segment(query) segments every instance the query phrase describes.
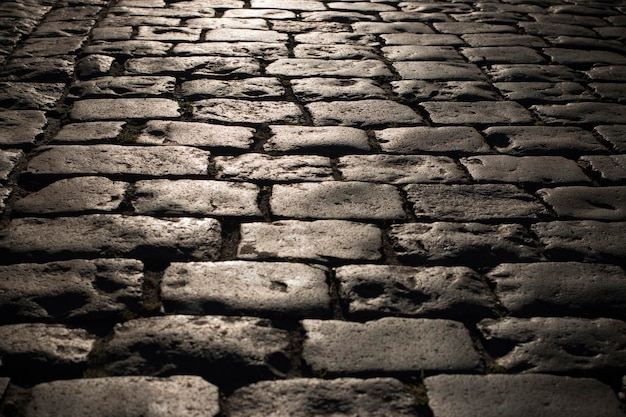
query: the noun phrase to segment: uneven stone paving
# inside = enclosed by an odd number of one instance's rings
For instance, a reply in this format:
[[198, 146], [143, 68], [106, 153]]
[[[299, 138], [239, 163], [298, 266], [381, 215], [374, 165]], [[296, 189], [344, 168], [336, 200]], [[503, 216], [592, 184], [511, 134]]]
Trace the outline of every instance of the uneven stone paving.
[[83, 416], [406, 416], [429, 417], [494, 416], [626, 416], [626, 2], [622, 0], [456, 0], [7, 0], [0, 3], [0, 411], [6, 417]]

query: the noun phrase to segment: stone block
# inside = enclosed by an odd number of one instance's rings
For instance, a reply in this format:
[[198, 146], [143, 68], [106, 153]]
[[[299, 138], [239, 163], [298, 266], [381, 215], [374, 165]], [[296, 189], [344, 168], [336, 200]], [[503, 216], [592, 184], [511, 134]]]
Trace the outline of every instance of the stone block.
[[443, 80], [450, 81], [454, 80], [459, 81], [483, 81], [486, 77], [484, 73], [475, 65], [462, 62], [422, 61], [398, 61], [393, 63], [394, 68], [396, 69], [403, 80], [413, 79], [416, 80]]
[[255, 99], [277, 99], [285, 96], [285, 89], [277, 78], [263, 77], [254, 77], [249, 79], [237, 80], [226, 80], [202, 79], [187, 81], [182, 84], [182, 95], [193, 99], [202, 98], [237, 98], [244, 99], [248, 98]]
[[444, 153], [449, 152], [475, 153], [488, 151], [490, 148], [482, 137], [474, 128], [461, 126], [447, 127], [435, 127], [417, 126], [419, 127], [390, 128], [374, 132], [376, 138], [384, 152], [402, 154], [420, 154], [426, 152]]
[[223, 156], [214, 158], [215, 166], [217, 171], [216, 178], [225, 180], [260, 181], [287, 182], [304, 181], [323, 181], [332, 180], [332, 171], [329, 158], [320, 156], [298, 156], [294, 155], [276, 156], [250, 153], [237, 156]]
[[31, 110], [5, 110], [0, 113], [0, 145], [5, 146], [10, 146], [31, 145], [43, 134], [43, 130], [47, 124], [47, 120], [43, 111]]
[[67, 97], [81, 99], [95, 97], [101, 98], [108, 97], [173, 97], [176, 81], [175, 77], [146, 76], [118, 76], [116, 77], [106, 77], [94, 78], [84, 81], [76, 81], [70, 85], [70, 89]]
[[377, 60], [332, 60], [304, 58], [298, 59], [279, 59], [268, 65], [266, 69], [267, 74], [294, 77], [328, 76], [341, 77], [361, 77], [365, 78], [391, 76], [392, 74], [382, 62]]
[[146, 122], [146, 126], [137, 138], [135, 143], [149, 145], [181, 145], [211, 148], [232, 148], [242, 150], [250, 149], [254, 141], [253, 139], [254, 129], [240, 126], [232, 126], [203, 123], [155, 120]]
[[626, 117], [626, 105], [617, 103], [585, 102], [578, 102], [574, 103], [547, 105], [536, 105], [531, 107], [531, 110], [535, 111], [543, 121], [549, 124], [563, 125], [566, 124], [605, 124], [614, 122], [616, 120], [624, 120]]
[[497, 100], [498, 96], [491, 85], [482, 81], [467, 81], [407, 80], [391, 81], [392, 88], [394, 92], [405, 100], [418, 101], [425, 101], [429, 100], [438, 101], [457, 101], [466, 102], [492, 100]]
[[4, 109], [23, 110], [39, 110], [48, 111], [54, 109], [57, 103], [62, 97], [65, 84], [59, 83], [39, 83], [17, 82], [0, 82], [0, 88], [3, 92], [3, 96], [0, 100], [0, 104]]
[[624, 168], [626, 165], [626, 155], [622, 154], [621, 155], [593, 156], [582, 156], [581, 161], [588, 163], [592, 170], [599, 175], [601, 179], [610, 183], [618, 183], [626, 179], [626, 171]]
[[300, 102], [307, 102], [335, 100], [362, 100], [383, 99], [387, 99], [387, 93], [378, 85], [374, 81], [367, 79], [351, 78], [347, 79], [343, 78], [307, 78], [291, 81], [293, 91]]
[[409, 107], [393, 101], [385, 100], [357, 100], [353, 101], [316, 102], [306, 105], [307, 109], [311, 114], [315, 126], [333, 125], [359, 127], [369, 127], [393, 124], [424, 124], [423, 118]]
[[180, 116], [179, 107], [177, 102], [173, 100], [160, 98], [104, 98], [102, 99], [88, 99], [77, 101], [74, 103], [70, 112], [70, 118], [74, 121], [86, 121], [118, 119], [123, 120], [127, 119], [176, 118]]
[[63, 126], [53, 139], [54, 144], [61, 143], [99, 142], [113, 142], [122, 132], [125, 122], [119, 121], [97, 121], [95, 122], [73, 123]]
[[23, 151], [13, 150], [0, 150], [0, 183], [6, 183], [11, 173], [15, 168], [18, 162], [23, 155]]
[[263, 146], [264, 150], [278, 152], [307, 153], [316, 153], [336, 155], [341, 152], [366, 152], [370, 150], [368, 139], [366, 132], [355, 128], [334, 126], [330, 127], [316, 127], [281, 125], [272, 125], [270, 128], [273, 135], [269, 139]]
[[574, 186], [572, 187], [564, 187], [540, 189], [537, 193], [556, 213], [558, 217], [565, 219], [584, 219], [606, 221], [622, 221], [626, 220], [626, 187], [622, 186], [608, 187], [590, 187]]
[[193, 119], [196, 120], [226, 123], [269, 124], [299, 124], [304, 122], [304, 117], [300, 109], [295, 103], [284, 101], [251, 101], [235, 99], [216, 98], [214, 99], [201, 100], [192, 103]]
[[129, 75], [168, 75], [181, 76], [186, 74], [196, 76], [211, 76], [260, 75], [260, 69], [259, 64], [255, 59], [247, 57], [226, 57], [204, 56], [174, 56], [170, 57], [154, 57], [132, 58], [125, 62], [125, 73]]
[[506, 101], [480, 101], [478, 102], [424, 102], [419, 104], [428, 112], [431, 119], [434, 123], [447, 125], [456, 124], [485, 125], [498, 124], [511, 125], [509, 124], [532, 123], [533, 121], [530, 113], [518, 103]]

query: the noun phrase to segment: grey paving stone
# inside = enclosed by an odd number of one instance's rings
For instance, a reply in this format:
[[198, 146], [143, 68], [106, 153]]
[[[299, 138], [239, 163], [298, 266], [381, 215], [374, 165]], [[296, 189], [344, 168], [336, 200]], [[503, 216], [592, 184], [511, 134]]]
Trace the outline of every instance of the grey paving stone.
[[509, 101], [479, 101], [477, 102], [423, 102], [419, 104], [425, 108], [433, 122], [439, 124], [472, 124], [476, 125], [493, 124], [508, 124], [533, 123], [532, 115], [518, 103]]
[[394, 128], [385, 129], [380, 131], [375, 131], [375, 136], [380, 145], [381, 149], [385, 152], [403, 154], [417, 154], [425, 152], [452, 152], [473, 153], [488, 152], [490, 148], [482, 137], [474, 128], [461, 126], [449, 127], [423, 127]]
[[332, 45], [333, 44], [347, 44], [373, 46], [378, 46], [379, 43], [374, 35], [368, 34], [361, 34], [349, 32], [339, 32], [335, 33], [329, 32], [314, 31], [296, 35], [295, 35], [294, 39], [296, 43], [307, 44]]
[[373, 34], [396, 33], [435, 33], [427, 24], [420, 22], [356, 22], [351, 25], [355, 33], [368, 33]]
[[28, 38], [17, 50], [13, 52], [12, 56], [22, 58], [29, 57], [50, 57], [68, 55], [76, 55], [87, 38], [86, 36], [69, 36], [71, 37], [55, 38]]
[[499, 320], [485, 319], [478, 324], [478, 329], [484, 336], [487, 350], [492, 354], [498, 364], [508, 371], [530, 373], [569, 373], [592, 369], [597, 372], [615, 370], [623, 367], [626, 360], [626, 352], [624, 348], [626, 341], [626, 323], [620, 320], [604, 318], [592, 319], [565, 317], [550, 317], [514, 318], [510, 317]]
[[[359, 12], [341, 11], [332, 10], [334, 11], [322, 11], [304, 12], [300, 14], [303, 22], [333, 22], [350, 23], [364, 21], [372, 21], [376, 20], [376, 17], [369, 14]], [[346, 31], [351, 31], [351, 26], [347, 26]], [[316, 31], [324, 31], [317, 27]]]
[[22, 109], [39, 110], [52, 110], [63, 95], [65, 84], [57, 83], [32, 83], [10, 82], [0, 82], [0, 88], [3, 92], [3, 96], [0, 100], [0, 105], [5, 109], [24, 110]]
[[369, 379], [341, 378], [326, 380], [307, 378], [297, 378], [283, 381], [264, 381], [239, 389], [229, 398], [227, 406], [232, 417], [258, 417], [271, 414], [277, 417], [305, 417], [318, 414], [323, 410], [330, 415], [355, 415], [373, 417], [393, 416], [404, 417], [415, 416], [415, 401], [412, 395], [400, 381], [389, 378], [373, 378]]
[[49, 21], [46, 19], [36, 27], [38, 28], [31, 34], [34, 37], [60, 37], [83, 36], [87, 36], [96, 22], [92, 19], [85, 19], [70, 21]]
[[451, 158], [442, 156], [418, 155], [352, 155], [340, 157], [337, 166], [344, 180], [355, 181], [381, 182], [395, 184], [417, 183], [466, 182], [467, 178], [465, 174]]
[[211, 42], [211, 41], [224, 42], [240, 42], [249, 41], [247, 42], [255, 41], [272, 43], [273, 42], [286, 42], [288, 38], [287, 34], [269, 30], [237, 29], [213, 29], [208, 31], [205, 36], [205, 40]]
[[543, 184], [544, 185], [587, 184], [591, 182], [578, 165], [573, 161], [560, 156], [525, 156], [519, 157], [508, 155], [481, 155], [461, 159], [461, 163], [466, 167], [472, 177], [478, 181]]
[[542, 36], [583, 36], [592, 38], [597, 37], [597, 34], [592, 30], [579, 25], [550, 22], [520, 22], [518, 25], [528, 34]]
[[[173, 17], [162, 17], [150, 15], [123, 15], [117, 16], [112, 14], [107, 16], [98, 23], [102, 27], [123, 27], [149, 25], [164, 26], [177, 27], [181, 26], [181, 19]], [[142, 8], [145, 10], [151, 10], [148, 8]], [[147, 42], [158, 42], [156, 41], [144, 41]], [[100, 42], [95, 45], [100, 46]], [[138, 41], [130, 41], [133, 42], [140, 42]], [[149, 49], [145, 50], [149, 52]]]
[[[553, 37], [545, 37], [552, 45], [561, 48], [567, 48], [587, 50], [603, 50], [615, 52], [623, 52], [624, 50], [623, 44], [616, 40], [601, 39], [575, 36], [557, 36]], [[602, 62], [606, 62], [605, 58]]]
[[137, 33], [133, 39], [155, 41], [190, 41], [188, 42], [198, 41], [200, 37], [201, 29], [192, 27], [174, 27], [144, 26], [139, 26], [137, 29]]
[[553, 82], [576, 81], [583, 81], [580, 74], [567, 66], [559, 65], [516, 64], [497, 64], [485, 69], [494, 82]]
[[403, 203], [399, 192], [395, 187], [385, 184], [373, 184], [365, 182], [357, 182], [347, 181], [335, 182], [328, 181], [316, 183], [313, 182], [273, 186], [270, 204], [272, 214], [282, 217], [309, 219], [373, 219], [377, 220], [394, 219], [404, 219], [406, 216], [403, 209]]
[[176, 118], [180, 116], [179, 107], [178, 103], [174, 100], [159, 98], [103, 98], [101, 99], [87, 99], [74, 102], [72, 109], [70, 111], [70, 118], [74, 121], [86, 121], [116, 119]]
[[461, 55], [451, 46], [421, 46], [419, 49], [412, 45], [397, 45], [395, 46], [386, 46], [382, 48], [383, 55], [392, 61], [459, 61], [463, 59]]
[[514, 25], [498, 24], [493, 24], [478, 22], [436, 22], [432, 24], [438, 32], [448, 34], [455, 34], [459, 35], [471, 33], [516, 33], [517, 29]]
[[619, 266], [571, 262], [543, 262], [530, 264], [501, 264], [491, 271], [485, 276], [495, 283], [495, 293], [502, 304], [514, 317], [530, 317], [538, 315], [553, 316], [623, 317], [626, 306], [623, 301], [626, 294], [626, 274]]
[[407, 45], [430, 46], [460, 46], [465, 44], [458, 36], [449, 34], [408, 34], [404, 33], [402, 34], [384, 34], [380, 35], [387, 46], [394, 45]]
[[63, 83], [70, 82], [74, 74], [74, 57], [27, 57], [23, 58], [17, 58], [8, 60], [0, 74], [6, 81], [21, 81]]
[[332, 180], [332, 171], [329, 158], [320, 156], [298, 156], [294, 155], [280, 156], [272, 156], [261, 154], [250, 153], [237, 156], [214, 157], [215, 166], [217, 173], [215, 178], [229, 180], [286, 182], [309, 181], [323, 181]]
[[626, 66], [622, 65], [611, 65], [609, 66], [600, 66], [592, 68], [588, 71], [585, 71], [585, 74], [590, 78], [595, 81], [626, 81]]
[[198, 28], [210, 30], [219, 29], [235, 29], [258, 30], [269, 30], [268, 21], [258, 16], [251, 15], [247, 18], [242, 18], [245, 16], [238, 16], [228, 17], [234, 12], [240, 10], [251, 10], [249, 9], [231, 9], [225, 11], [223, 16], [220, 18], [215, 18], [209, 17], [189, 19], [185, 21], [186, 27]]
[[[349, 24], [343, 22], [342, 15], [348, 14], [352, 15], [352, 12], [330, 12], [333, 17], [327, 21], [317, 21], [315, 18], [310, 21], [304, 21], [304, 14], [302, 14], [303, 18], [303, 21], [293, 20], [278, 20], [273, 22], [273, 29], [281, 32], [293, 34], [301, 34], [312, 31], [323, 32], [348, 32], [352, 29]], [[345, 19], [349, 21], [353, 20], [352, 16]]]
[[411, 80], [391, 81], [391, 83], [394, 93], [407, 100], [417, 101], [434, 100], [457, 101], [474, 101], [497, 100], [498, 96], [492, 86], [485, 82], [477, 81], [433, 81]]
[[332, 2], [326, 3], [327, 7], [333, 10], [337, 9], [342, 10], [353, 10], [367, 12], [397, 11], [396, 7], [389, 5], [380, 3], [362, 2], [345, 2], [339, 1], [337, 2]]
[[361, 77], [365, 78], [390, 76], [392, 75], [383, 62], [376, 60], [330, 60], [305, 58], [299, 59], [278, 59], [267, 66], [266, 70], [267, 74], [274, 75], [281, 75], [292, 77], [327, 76], [344, 77]]
[[275, 123], [296, 124], [303, 123], [304, 119], [302, 112], [296, 104], [291, 102], [275, 101], [251, 101], [235, 99], [227, 99], [218, 98], [197, 101], [192, 103], [193, 111], [193, 116], [195, 120], [201, 120], [232, 123], [250, 123], [254, 124]]
[[131, 40], [133, 36], [133, 26], [128, 26], [126, 27], [101, 27], [93, 28], [92, 33], [92, 39], [95, 41], [120, 41]]
[[572, 103], [549, 105], [536, 105], [531, 107], [531, 110], [535, 111], [544, 122], [551, 124], [605, 124], [614, 122], [616, 120], [624, 120], [626, 117], [626, 105], [615, 103], [585, 102]]
[[[170, 43], [157, 41], [135, 40], [121, 41], [115, 42], [103, 41], [95, 42], [83, 48], [82, 53], [87, 54], [130, 56], [166, 56], [173, 45]], [[178, 19], [169, 19], [175, 21], [175, 25], [178, 25]], [[133, 26], [132, 25], [123, 25], [125, 26]]]
[[562, 221], [538, 223], [531, 227], [545, 247], [544, 251], [550, 260], [561, 261], [574, 261], [620, 263], [626, 256], [626, 248], [620, 244], [626, 231], [626, 223], [622, 222], [607, 223], [597, 221], [587, 220], [585, 221]]
[[373, 225], [339, 220], [320, 220], [309, 222], [290, 220], [269, 223], [245, 223], [241, 225], [241, 239], [237, 252], [237, 258], [249, 260], [279, 259], [296, 260], [300, 259], [320, 262], [358, 260], [365, 261], [375, 261], [381, 259], [381, 231]]
[[54, 8], [51, 12], [47, 14], [45, 20], [48, 21], [70, 21], [80, 19], [92, 19], [96, 18], [98, 13], [100, 12], [101, 8], [96, 5], [76, 5], [71, 8]]
[[340, 101], [326, 102], [318, 102], [307, 104], [306, 108], [310, 112], [313, 119], [313, 123], [318, 126], [333, 125], [361, 127], [374, 126], [392, 124], [424, 124], [423, 119], [414, 111], [409, 107], [393, 101], [387, 100], [371, 100]]
[[549, 204], [560, 218], [589, 219], [593, 220], [612, 221], [626, 220], [626, 187], [621, 186], [611, 187], [587, 187], [576, 186], [572, 187], [562, 187], [541, 189], [537, 191], [538, 195], [548, 204]]
[[492, 265], [499, 262], [516, 261], [535, 261], [540, 259], [538, 250], [534, 240], [525, 228], [518, 224], [502, 224], [494, 225], [475, 223], [462, 223], [436, 222], [431, 224], [421, 223], [412, 223], [392, 225], [389, 233], [394, 252], [402, 259], [412, 262], [420, 262], [473, 265], [480, 266]]
[[565, 126], [561, 127], [531, 126], [516, 127], [510, 126], [487, 127], [484, 131], [488, 142], [500, 153], [517, 156], [540, 155], [578, 155], [586, 153], [607, 153], [607, 148], [601, 145], [589, 131], [576, 127]]
[[0, 113], [0, 144], [5, 146], [8, 145], [32, 145], [38, 137], [42, 134], [47, 122], [44, 112], [35, 110], [5, 110]]
[[272, 125], [270, 128], [273, 135], [263, 146], [265, 151], [305, 153], [309, 152], [335, 155], [339, 152], [366, 152], [370, 150], [368, 139], [366, 132], [355, 128], [334, 126], [330, 127], [312, 127], [304, 126]]
[[441, 21], [450, 21], [449, 16], [443, 13], [435, 12], [380, 12], [379, 14], [380, 18], [384, 21], [392, 22], [401, 21], [399, 22], [410, 21], [436, 22]]
[[165, 96], [172, 97], [174, 93], [174, 89], [176, 85], [176, 79], [173, 77], [139, 76], [134, 77], [128, 76], [119, 76], [115, 77], [105, 77], [97, 78], [86, 81], [77, 81], [71, 84], [68, 97], [72, 98], [107, 97], [161, 97]]
[[289, 338], [287, 331], [273, 328], [269, 320], [249, 317], [203, 316], [169, 315], [168, 316], [145, 318], [130, 321], [116, 326], [112, 337], [102, 349], [108, 360], [105, 366], [105, 371], [113, 375], [162, 375], [174, 372], [199, 374], [211, 382], [220, 385], [240, 385], [262, 378], [270, 378], [283, 375], [290, 367], [288, 356]]
[[548, 375], [493, 375], [439, 375], [425, 378], [425, 383], [429, 400], [429, 406], [433, 411], [435, 417], [459, 417], [467, 415], [480, 415], [486, 417], [495, 417], [506, 415], [510, 417], [567, 415], [573, 417], [581, 417], [589, 415], [602, 415], [608, 417], [623, 417], [619, 402], [610, 388], [595, 379]]
[[556, 83], [542, 82], [508, 82], [504, 83], [495, 83], [494, 86], [506, 97], [511, 100], [522, 101], [545, 102], [569, 102], [579, 100], [594, 100], [593, 96], [583, 85], [573, 82], [560, 82]]
[[326, 317], [330, 311], [330, 298], [326, 280], [326, 271], [323, 267], [292, 263], [227, 261], [212, 263], [173, 263], [166, 269], [161, 286], [163, 303], [166, 313], [201, 314], [271, 315], [305, 317]]
[[461, 38], [468, 44], [473, 47], [507, 46], [522, 46], [534, 48], [547, 46], [548, 44], [540, 37], [530, 35], [499, 33], [495, 34], [491, 33], [481, 33], [477, 34], [470, 34], [462, 35]]
[[491, 293], [486, 283], [477, 273], [466, 267], [414, 267], [379, 265], [351, 265], [337, 268], [336, 277], [339, 283], [339, 294], [342, 300], [347, 306], [349, 316], [361, 319], [391, 315], [418, 317], [447, 318], [464, 320], [491, 316], [495, 303], [495, 298]]
[[252, 146], [254, 130], [246, 127], [222, 125], [203, 123], [171, 121], [155, 120], [148, 121], [145, 128], [136, 139], [136, 143], [148, 145], [182, 145], [215, 148], [225, 148], [248, 149]]
[[147, 147], [112, 145], [61, 145], [40, 148], [38, 154], [29, 161], [26, 170], [31, 175], [95, 174], [103, 174], [118, 175], [122, 174], [160, 176], [183, 175], [207, 175], [209, 152], [195, 148], [182, 146], [160, 147]]
[[245, 75], [260, 75], [260, 67], [258, 62], [254, 58], [237, 57], [193, 56], [174, 56], [170, 57], [156, 57], [134, 58], [129, 59], [125, 64], [125, 73], [131, 75], [158, 75], [156, 74], [181, 76], [186, 74], [194, 76], [222, 76]]
[[0, 150], [0, 183], [5, 183], [8, 179], [11, 173], [15, 168], [18, 162], [23, 155], [23, 152], [18, 150]]
[[302, 324], [306, 333], [303, 351], [303, 359], [314, 372], [323, 372], [333, 376], [379, 374], [410, 374], [421, 371], [430, 372], [462, 372], [475, 371], [480, 368], [480, 359], [473, 347], [468, 332], [462, 324], [455, 321], [390, 317], [364, 323], [347, 322], [332, 320], [303, 320]]
[[436, 12], [453, 13], [468, 13], [474, 10], [468, 4], [460, 3], [453, 3], [453, 4], [429, 2], [424, 3], [406, 2], [402, 2], [399, 5], [400, 9], [405, 12], [414, 12], [431, 13]]
[[110, 56], [95, 54], [91, 54], [79, 59], [76, 64], [76, 74], [79, 78], [84, 79], [108, 75], [116, 58]]
[[404, 81], [409, 79], [422, 80], [471, 80], [480, 81], [485, 79], [485, 74], [475, 65], [463, 62], [423, 61], [397, 61], [392, 64]]
[[0, 353], [2, 360], [0, 367], [4, 374], [8, 373], [15, 377], [21, 377], [26, 373], [36, 372], [41, 377], [47, 374], [59, 372], [64, 372], [72, 374], [79, 372], [86, 367], [88, 356], [95, 343], [95, 337], [81, 329], [73, 329], [57, 324], [26, 323], [0, 326]]
[[251, 18], [259, 18], [275, 20], [290, 20], [296, 18], [296, 13], [288, 10], [270, 9], [261, 9], [255, 8], [253, 9], [230, 9], [225, 11], [222, 18], [237, 18], [249, 20]]
[[86, 415], [101, 416], [137, 416], [141, 415], [159, 417], [174, 415], [185, 417], [214, 417], [220, 413], [218, 388], [197, 376], [171, 376], [163, 378], [140, 376], [130, 376], [128, 377], [102, 377], [49, 382], [35, 386], [31, 391], [31, 397], [26, 407], [25, 415], [29, 417], [47, 417], [53, 415], [60, 417], [77, 417]]
[[578, 66], [613, 65], [622, 65], [626, 64], [626, 58], [623, 54], [609, 51], [600, 51], [588, 50], [581, 54], [580, 49], [556, 48], [544, 48], [544, 53], [550, 57], [554, 63], [572, 66]]
[[285, 89], [278, 79], [274, 78], [260, 77], [256, 77], [240, 80], [221, 80], [201, 79], [188, 81], [183, 83], [181, 91], [184, 97], [189, 97], [193, 99], [200, 98], [256, 98], [263, 99], [280, 98], [285, 95]]
[[615, 124], [617, 125], [604, 125], [596, 126], [594, 131], [601, 135], [603, 139], [610, 143], [610, 144], [617, 152], [622, 153], [626, 153], [626, 132], [622, 126]]
[[75, 143], [97, 141], [114, 141], [122, 132], [125, 122], [117, 121], [100, 121], [94, 122], [75, 123], [64, 125], [58, 133], [54, 136], [53, 141], [55, 144], [60, 143]]
[[611, 182], [616, 182], [623, 181], [626, 177], [626, 171], [624, 168], [626, 165], [626, 155], [611, 155], [603, 156], [597, 155], [599, 156], [585, 156], [581, 158], [582, 161], [588, 163], [594, 171], [598, 173], [603, 180]]
[[137, 214], [225, 216], [243, 216], [260, 217], [261, 213], [257, 204], [257, 200], [260, 190], [258, 186], [251, 184], [220, 181], [194, 180], [179, 179], [181, 180], [148, 180], [135, 182], [135, 192], [131, 202]]
[[526, 46], [487, 46], [483, 47], [461, 48], [461, 53], [471, 62], [478, 65], [499, 64], [505, 63], [514, 64], [539, 64], [546, 63], [546, 59], [534, 49]]
[[13, 219], [0, 236], [0, 251], [5, 252], [16, 260], [47, 260], [51, 258], [90, 256], [139, 256], [162, 259], [172, 259], [213, 260], [219, 256], [221, 241], [221, 225], [216, 219], [176, 218], [160, 219], [144, 216], [130, 216], [98, 214], [74, 217], [60, 217], [48, 219], [26, 218]]
[[201, 43], [180, 43], [173, 47], [173, 53], [179, 56], [191, 56], [195, 55], [210, 56], [239, 57], [248, 57], [252, 56], [268, 60], [274, 60], [288, 57], [288, 50], [285, 44], [281, 43], [247, 42], [238, 42], [234, 43], [226, 42], [203, 42]]
[[11, 193], [11, 189], [9, 188], [5, 188], [5, 186], [1, 185], [0, 186], [0, 213], [1, 215], [4, 211], [6, 206], [6, 201], [9, 196]]
[[91, 318], [115, 318], [128, 311], [138, 312], [141, 303], [143, 272], [143, 264], [135, 260], [109, 259], [75, 260], [41, 264], [17, 264], [0, 267], [0, 311], [2, 315], [1, 321], [7, 323], [18, 321], [35, 320], [75, 321]]
[[589, 85], [597, 95], [598, 94], [602, 99], [606, 100], [615, 101], [623, 103], [625, 101], [624, 97], [626, 97], [626, 83], [593, 83]]
[[318, 1], [308, 0], [251, 0], [251, 6], [253, 9], [257, 8], [280, 9], [300, 11], [306, 11], [325, 10], [324, 3]]
[[534, 219], [547, 215], [547, 211], [537, 199], [511, 184], [444, 185], [444, 184], [411, 184], [404, 187], [411, 208], [418, 220], [467, 221], [494, 219]]
[[351, 100], [382, 99], [387, 98], [387, 92], [373, 81], [368, 79], [352, 78], [307, 78], [291, 81], [292, 88], [297, 99], [302, 102], [311, 102], [325, 100]]

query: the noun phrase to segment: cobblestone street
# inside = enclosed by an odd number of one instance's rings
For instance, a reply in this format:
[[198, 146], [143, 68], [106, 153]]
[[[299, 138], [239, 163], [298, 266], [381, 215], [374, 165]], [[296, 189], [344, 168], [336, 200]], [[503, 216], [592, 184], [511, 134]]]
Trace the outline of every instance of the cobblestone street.
[[0, 410], [3, 417], [626, 417], [626, 0], [0, 0]]

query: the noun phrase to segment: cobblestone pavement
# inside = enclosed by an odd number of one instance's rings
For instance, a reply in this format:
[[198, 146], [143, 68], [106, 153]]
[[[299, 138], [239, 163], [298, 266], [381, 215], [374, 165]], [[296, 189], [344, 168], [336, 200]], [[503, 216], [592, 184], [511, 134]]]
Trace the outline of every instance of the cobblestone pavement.
[[458, 0], [3, 0], [0, 5], [0, 402], [4, 416], [420, 416], [424, 417], [625, 416], [626, 324], [626, 3], [622, 0]]

